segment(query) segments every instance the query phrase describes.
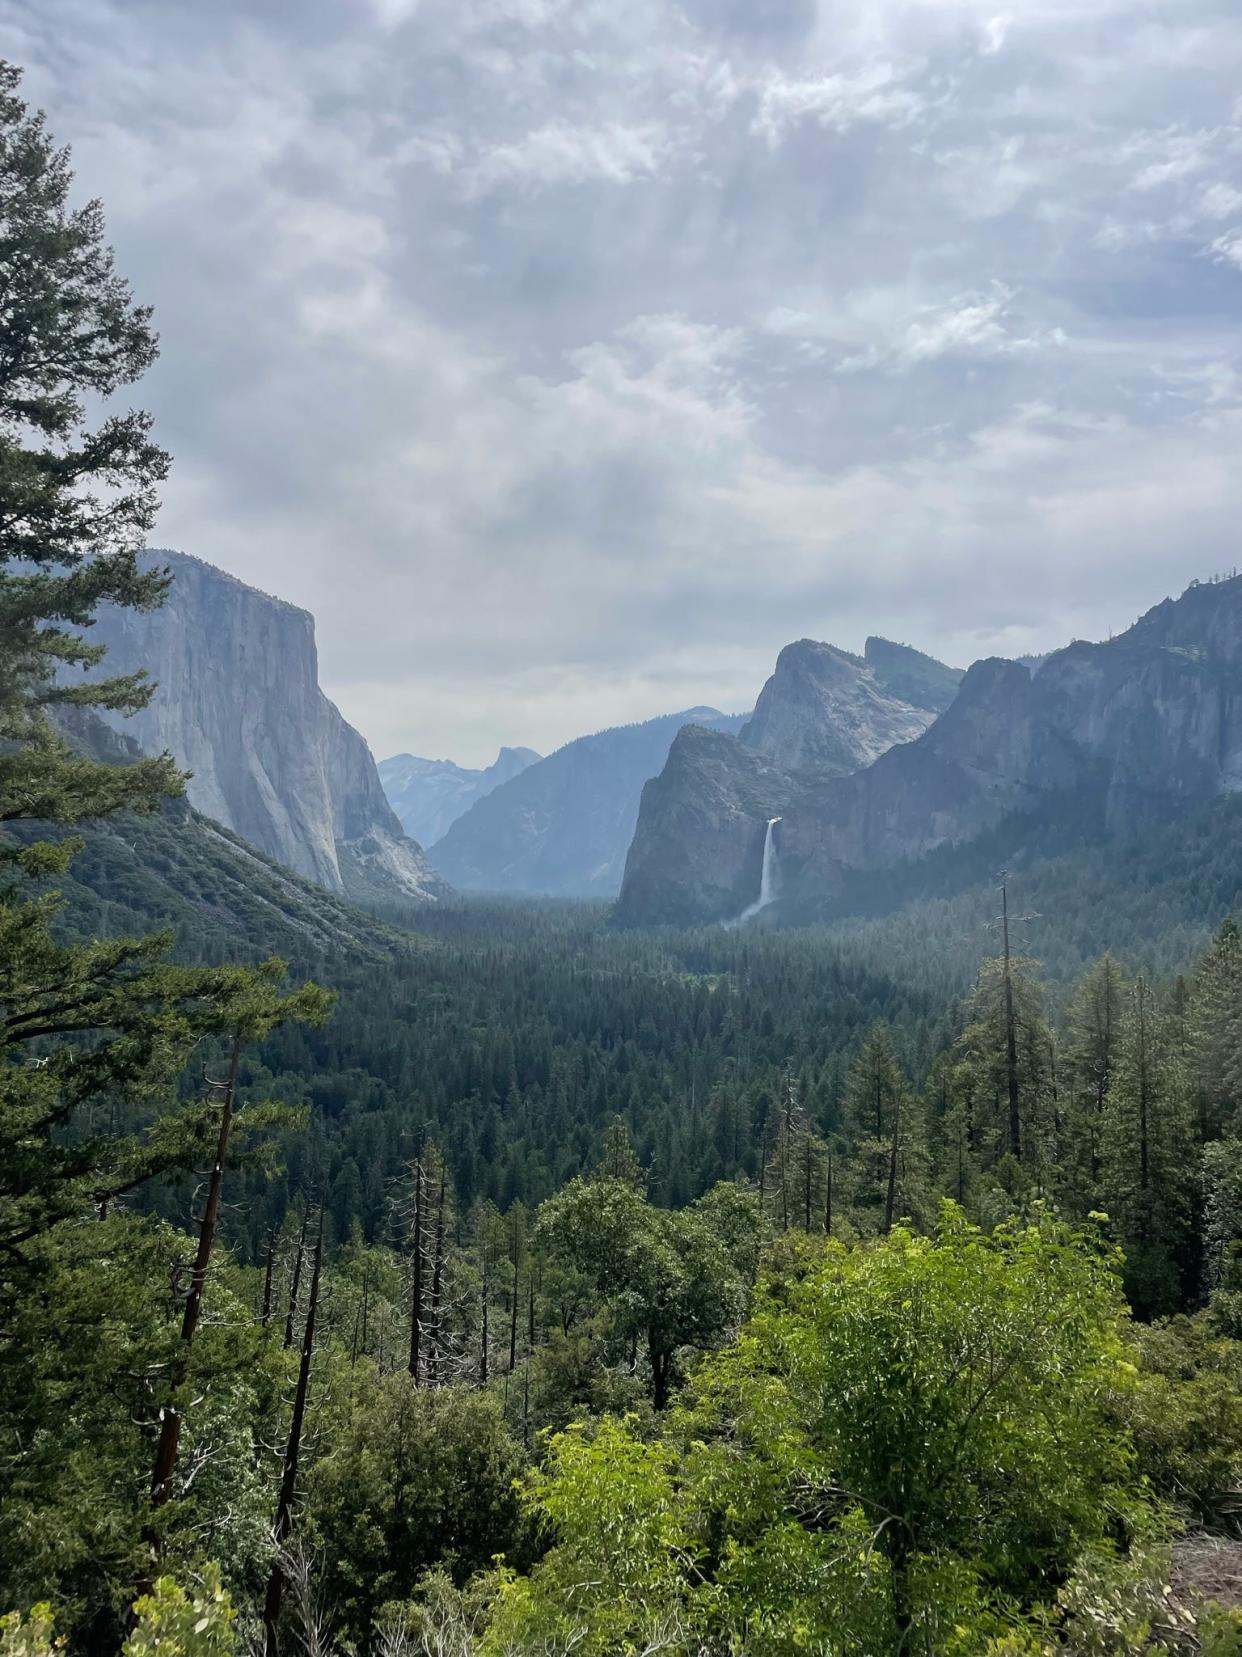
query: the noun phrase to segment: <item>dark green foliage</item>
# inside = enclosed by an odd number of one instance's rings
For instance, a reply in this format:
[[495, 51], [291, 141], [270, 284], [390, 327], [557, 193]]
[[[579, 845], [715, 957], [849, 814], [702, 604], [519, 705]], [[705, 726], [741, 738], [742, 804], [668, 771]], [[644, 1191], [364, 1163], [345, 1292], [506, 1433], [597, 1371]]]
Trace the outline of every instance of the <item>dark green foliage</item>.
[[[643, 1348], [654, 1408], [667, 1407], [679, 1352], [684, 1348], [704, 1350], [716, 1345], [740, 1312], [745, 1288], [724, 1239], [713, 1229], [712, 1220], [723, 1213], [718, 1205], [676, 1212], [650, 1207], [629, 1181], [603, 1178], [590, 1181], [575, 1180], [541, 1208], [536, 1241], [554, 1268], [579, 1280], [578, 1303], [608, 1309], [610, 1338], [618, 1344], [617, 1356]], [[736, 1227], [727, 1241], [738, 1247]]]
[[309, 1478], [305, 1508], [306, 1537], [324, 1559], [323, 1588], [337, 1612], [340, 1627], [354, 1639], [365, 1641], [382, 1604], [412, 1597], [423, 1572], [436, 1565], [448, 1568], [460, 1584], [500, 1552], [519, 1563], [529, 1550], [515, 1482], [522, 1468], [521, 1454], [505, 1426], [495, 1397], [460, 1385], [432, 1390], [412, 1388], [404, 1372], [379, 1377], [369, 1365], [342, 1379], [338, 1397], [320, 1411], [315, 1425], [324, 1446]]
[[106, 415], [92, 430], [86, 420], [87, 401], [104, 401], [142, 375], [157, 353], [148, 310], [134, 304], [125, 283], [114, 274], [98, 202], [71, 209], [69, 159], [16, 94], [21, 72], [0, 62], [0, 290], [5, 295], [0, 373], [0, 811], [0, 822], [18, 817], [70, 821], [126, 803], [150, 803], [176, 785], [168, 759], [137, 763], [122, 776], [69, 754], [43, 711], [55, 702], [123, 708], [141, 706], [149, 694], [140, 679], [107, 680], [86, 689], [56, 683], [57, 670], [95, 665], [103, 653], [81, 635], [102, 600], [139, 608], [159, 603], [165, 584], [161, 572], [140, 573], [135, 558], [157, 510], [157, 485], [166, 474], [169, 458], [150, 440], [148, 417], [140, 413]]
[[1133, 1338], [1140, 1367], [1137, 1385], [1122, 1399], [1122, 1414], [1134, 1441], [1140, 1468], [1156, 1494], [1192, 1524], [1237, 1533], [1242, 1523], [1240, 1477], [1242, 1473], [1242, 1344], [1222, 1337], [1202, 1313], [1194, 1317], [1181, 1316], [1134, 1329]]

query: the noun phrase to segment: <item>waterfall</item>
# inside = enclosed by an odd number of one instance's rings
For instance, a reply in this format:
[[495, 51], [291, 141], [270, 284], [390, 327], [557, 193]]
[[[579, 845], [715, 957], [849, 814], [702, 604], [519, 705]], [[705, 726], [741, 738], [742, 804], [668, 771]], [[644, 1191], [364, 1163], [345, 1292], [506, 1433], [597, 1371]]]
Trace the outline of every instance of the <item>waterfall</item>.
[[745, 908], [732, 924], [737, 925], [748, 920], [770, 905], [780, 893], [780, 873], [774, 832], [776, 826], [781, 820], [778, 816], [768, 820], [765, 836], [762, 859], [760, 889], [757, 899]]

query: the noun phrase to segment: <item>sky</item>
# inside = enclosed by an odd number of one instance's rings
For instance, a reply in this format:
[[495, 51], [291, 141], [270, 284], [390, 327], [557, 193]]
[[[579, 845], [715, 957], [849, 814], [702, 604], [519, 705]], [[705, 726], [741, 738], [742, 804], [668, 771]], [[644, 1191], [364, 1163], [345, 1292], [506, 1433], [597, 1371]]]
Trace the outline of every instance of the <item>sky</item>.
[[485, 765], [502, 742], [548, 750], [585, 731], [703, 703], [748, 709], [783, 643], [807, 635], [857, 650], [874, 631], [962, 664], [1118, 631], [1163, 596], [1242, 561], [1242, 8], [1228, 0], [472, 0], [0, 0], [0, 53], [26, 66], [26, 93], [73, 152], [81, 195], [102, 197], [119, 267], [156, 313], [163, 354], [136, 394], [175, 459], [155, 542], [189, 551], [315, 613], [323, 685], [380, 756], [401, 750]]

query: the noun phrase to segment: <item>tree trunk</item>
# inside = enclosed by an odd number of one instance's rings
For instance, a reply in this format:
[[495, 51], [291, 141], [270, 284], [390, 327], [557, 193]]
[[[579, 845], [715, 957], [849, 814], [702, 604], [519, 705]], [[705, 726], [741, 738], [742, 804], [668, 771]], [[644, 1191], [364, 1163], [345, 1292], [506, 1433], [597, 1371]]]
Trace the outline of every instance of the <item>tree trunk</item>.
[[283, 1345], [284, 1350], [292, 1349], [294, 1338], [307, 1226], [307, 1210], [303, 1214], [291, 1284]]
[[516, 1366], [519, 1293], [519, 1266], [517, 1248], [515, 1239], [511, 1301], [510, 1333], [508, 1370], [511, 1375]]
[[891, 1140], [883, 1231], [886, 1236], [891, 1230], [894, 1218], [900, 1136], [901, 1114], [900, 1097], [895, 1102], [892, 1136]]
[[275, 1253], [276, 1234], [274, 1230], [269, 1236], [265, 1268], [265, 1273], [261, 1320], [261, 1325], [265, 1330], [269, 1325], [272, 1311], [273, 1295], [273, 1277]]
[[672, 1353], [666, 1351], [658, 1350], [649, 1337], [649, 1354], [652, 1372], [652, 1395], [654, 1408], [660, 1413], [667, 1408], [669, 1397], [669, 1385]]
[[1002, 883], [1003, 965], [1006, 1036], [1006, 1075], [1010, 1150], [1018, 1162], [1022, 1158], [1020, 1106], [1015, 1010], [1013, 988], [1007, 896], [1007, 884]]
[[485, 1241], [482, 1259], [482, 1291], [479, 1375], [479, 1386], [486, 1387], [489, 1377], [489, 1299], [490, 1291], [488, 1251]]
[[444, 1235], [445, 1171], [442, 1163], [438, 1197], [433, 1268], [429, 1315], [429, 1333], [427, 1363], [428, 1384], [435, 1385], [438, 1375], [440, 1348], [440, 1309], [444, 1256]]
[[297, 1385], [283, 1467], [282, 1479], [272, 1534], [278, 1551], [268, 1580], [264, 1605], [265, 1657], [278, 1657], [278, 1625], [285, 1580], [281, 1554], [292, 1531], [301, 1442], [307, 1403], [322, 1259], [323, 1211], [321, 1207], [318, 1233], [314, 1254], [307, 1316], [303, 1333]]
[[1141, 979], [1136, 988], [1136, 1009], [1138, 1021], [1139, 1119], [1140, 1187], [1145, 1191], [1149, 1188], [1150, 1176], [1149, 1111], [1149, 1069], [1147, 1035], [1146, 998], [1146, 985]]
[[182, 1424], [182, 1414], [175, 1401], [177, 1391], [184, 1385], [188, 1372], [190, 1350], [200, 1318], [208, 1271], [218, 1223], [224, 1168], [232, 1126], [240, 1052], [240, 1038], [238, 1034], [233, 1040], [227, 1081], [224, 1086], [217, 1146], [183, 1317], [180, 1349], [171, 1374], [171, 1400], [163, 1412], [153, 1472], [150, 1496], [151, 1506], [158, 1508], [170, 1498]]
[[894, 1621], [897, 1636], [896, 1657], [904, 1657], [913, 1651], [913, 1607], [908, 1550], [900, 1545], [889, 1550], [890, 1572]]
[[422, 1233], [422, 1197], [423, 1183], [421, 1159], [414, 1162], [414, 1198], [412, 1279], [409, 1342], [409, 1355], [408, 1370], [414, 1386], [419, 1386], [421, 1363], [421, 1338], [423, 1315], [423, 1256]]

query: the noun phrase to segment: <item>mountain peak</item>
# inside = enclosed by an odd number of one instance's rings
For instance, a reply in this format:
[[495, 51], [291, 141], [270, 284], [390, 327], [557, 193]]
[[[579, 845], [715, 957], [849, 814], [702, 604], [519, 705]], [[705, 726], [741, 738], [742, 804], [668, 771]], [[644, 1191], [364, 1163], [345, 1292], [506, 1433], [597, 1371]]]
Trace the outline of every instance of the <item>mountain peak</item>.
[[762, 690], [753, 716], [741, 733], [741, 741], [784, 770], [819, 769], [843, 775], [871, 762], [893, 744], [911, 741], [931, 722], [931, 712], [885, 693], [864, 660], [827, 643], [802, 638], [781, 650], [773, 673]]
[[934, 713], [943, 712], [952, 702], [963, 676], [962, 670], [947, 666], [931, 656], [912, 647], [873, 635], [866, 639], [863, 658], [883, 690], [901, 700]]

